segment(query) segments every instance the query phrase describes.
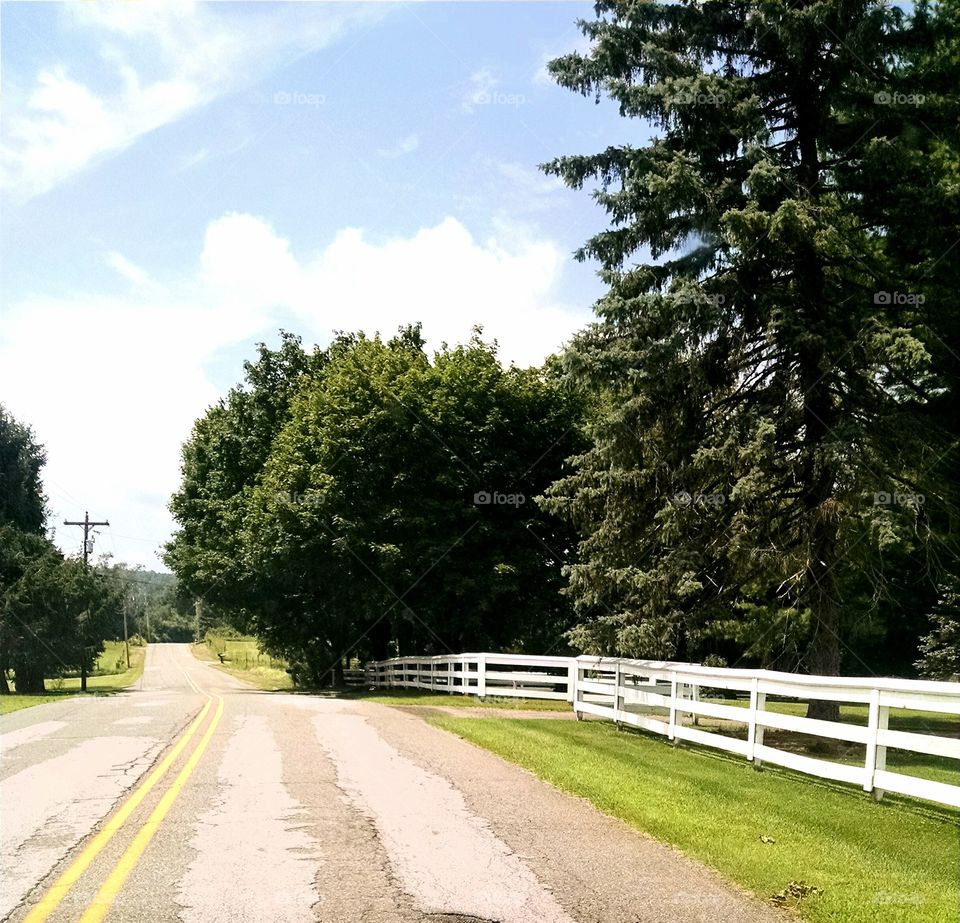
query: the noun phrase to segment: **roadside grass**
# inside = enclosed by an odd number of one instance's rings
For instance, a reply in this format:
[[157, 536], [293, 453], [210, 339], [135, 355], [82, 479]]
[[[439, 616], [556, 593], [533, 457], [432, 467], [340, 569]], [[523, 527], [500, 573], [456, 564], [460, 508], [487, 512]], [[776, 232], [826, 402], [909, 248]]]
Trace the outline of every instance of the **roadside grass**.
[[[862, 765], [865, 758], [865, 745], [833, 740], [806, 734], [767, 729], [765, 733], [765, 742], [785, 750], [853, 765]], [[929, 780], [957, 784], [960, 767], [954, 759], [887, 748], [887, 768], [893, 771], [901, 771]], [[889, 726], [891, 730], [930, 734], [953, 738], [960, 737], [960, 716], [948, 715], [909, 709], [890, 709]], [[700, 717], [698, 724], [702, 729], [740, 738], [746, 739], [747, 731], [744, 725]], [[846, 723], [863, 726], [868, 724], [868, 705], [842, 704], [840, 708], [841, 719]], [[803, 717], [806, 713], [807, 703], [799, 701], [767, 701], [766, 710]], [[730, 700], [717, 699], [724, 704], [747, 708], [748, 702], [742, 699]]]
[[489, 696], [483, 699], [473, 696], [458, 694], [431, 693], [425, 690], [399, 688], [387, 691], [352, 690], [340, 693], [338, 697], [362, 700], [380, 704], [399, 706], [415, 706], [493, 709], [505, 709], [531, 711], [566, 712], [571, 711], [571, 705], [565, 701]]
[[[124, 642], [106, 642], [104, 652], [100, 655], [92, 673], [87, 679], [87, 692], [91, 694], [108, 694], [129, 686], [136, 682], [143, 673], [146, 647], [130, 645], [131, 667], [125, 668]], [[46, 694], [21, 694], [13, 693], [0, 696], [0, 714], [7, 714], [25, 708], [57, 701], [81, 693], [79, 676], [49, 678], [45, 680]]]
[[474, 696], [436, 693], [415, 689], [369, 690], [360, 688], [328, 690], [294, 686], [284, 661], [261, 652], [256, 638], [229, 638], [208, 630], [204, 641], [190, 645], [195, 658], [211, 663], [220, 670], [265, 691], [297, 691], [306, 694], [321, 694], [340, 698], [355, 699], [393, 706], [442, 706], [479, 709], [501, 709], [561, 712], [571, 711], [570, 703], [561, 701], [489, 696], [482, 700]]
[[[282, 661], [262, 655], [255, 639], [228, 639], [208, 633], [206, 641], [189, 645], [190, 649], [197, 659], [212, 663], [217, 669], [266, 691], [284, 691], [293, 689], [291, 677], [281, 665]], [[221, 662], [219, 653], [223, 654], [227, 662]]]
[[19, 710], [37, 705], [46, 704], [66, 698], [74, 694], [69, 692], [60, 693], [48, 692], [44, 695], [36, 694], [28, 694], [20, 695], [15, 693], [0, 695], [0, 715], [8, 714]]
[[711, 866], [736, 883], [767, 901], [799, 881], [823, 891], [786, 902], [810, 923], [957, 923], [960, 898], [957, 812], [892, 795], [875, 805], [865, 793], [775, 768], [757, 771], [743, 761], [699, 748], [676, 747], [662, 739], [599, 722], [563, 722], [532, 719], [490, 718], [480, 721], [442, 714], [428, 719], [431, 723], [519, 764], [564, 791], [586, 798], [601, 810]]
[[[131, 685], [141, 677], [143, 672], [146, 652], [146, 646], [130, 646], [130, 668], [126, 670], [125, 661], [124, 643], [108, 641], [94, 668], [94, 672], [87, 678], [88, 691], [107, 691], [120, 689]], [[76, 692], [80, 690], [80, 676], [73, 676], [46, 680], [46, 689], [55, 692]]]

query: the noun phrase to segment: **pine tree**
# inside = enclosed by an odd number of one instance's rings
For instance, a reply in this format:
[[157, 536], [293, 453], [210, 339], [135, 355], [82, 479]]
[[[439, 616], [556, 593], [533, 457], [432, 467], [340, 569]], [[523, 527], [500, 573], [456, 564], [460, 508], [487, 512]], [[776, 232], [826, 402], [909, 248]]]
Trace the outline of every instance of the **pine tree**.
[[[551, 72], [561, 85], [587, 95], [612, 97], [625, 119], [647, 121], [658, 133], [644, 145], [622, 144], [593, 155], [560, 157], [544, 167], [576, 189], [598, 180], [594, 198], [610, 215], [612, 226], [586, 242], [577, 257], [598, 260], [609, 291], [596, 306], [598, 321], [578, 337], [564, 358], [569, 376], [597, 397], [592, 448], [576, 460], [576, 472], [549, 490], [545, 506], [573, 520], [585, 535], [568, 586], [583, 619], [575, 637], [586, 650], [663, 657], [690, 653], [724, 630], [755, 656], [822, 674], [838, 674], [844, 649], [844, 589], [869, 563], [879, 589], [889, 577], [876, 562], [893, 547], [925, 556], [933, 524], [952, 514], [939, 477], [952, 442], [924, 413], [930, 395], [942, 393], [931, 328], [923, 323], [924, 281], [889, 253], [890, 214], [868, 208], [863, 191], [892, 181], [869, 170], [876, 147], [903, 130], [897, 107], [916, 105], [903, 85], [903, 71], [916, 49], [918, 22], [884, 3], [842, 0], [680, 3], [601, 1], [594, 21], [580, 22], [591, 50], [552, 61]], [[810, 715], [836, 717], [836, 706], [812, 702]]]

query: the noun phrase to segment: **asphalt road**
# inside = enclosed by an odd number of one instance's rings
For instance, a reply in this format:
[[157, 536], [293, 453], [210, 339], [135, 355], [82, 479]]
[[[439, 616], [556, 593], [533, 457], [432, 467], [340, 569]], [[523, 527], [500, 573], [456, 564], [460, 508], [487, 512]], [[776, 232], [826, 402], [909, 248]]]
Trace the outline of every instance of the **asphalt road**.
[[778, 912], [737, 892], [701, 866], [537, 780], [534, 776], [403, 711], [369, 703], [259, 692], [193, 657], [186, 645], [151, 645], [143, 678], [134, 689], [108, 697], [79, 698], [15, 712], [0, 720], [0, 917], [16, 921], [184, 921], [188, 923], [320, 921], [387, 923], [422, 921], [495, 920], [510, 923], [651, 923], [658, 921], [749, 923], [784, 919]]

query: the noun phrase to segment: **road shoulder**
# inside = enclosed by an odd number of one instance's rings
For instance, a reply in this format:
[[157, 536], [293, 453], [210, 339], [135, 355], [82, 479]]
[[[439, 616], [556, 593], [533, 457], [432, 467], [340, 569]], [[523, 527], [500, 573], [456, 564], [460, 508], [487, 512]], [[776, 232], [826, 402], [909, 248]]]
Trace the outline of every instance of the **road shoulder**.
[[468, 808], [489, 823], [491, 830], [521, 858], [575, 919], [609, 922], [664, 923], [680, 919], [694, 923], [772, 923], [785, 920], [782, 914], [740, 890], [700, 863], [604, 814], [584, 800], [560, 792], [531, 773], [428, 723], [406, 711], [365, 702], [361, 712], [387, 743], [423, 769], [443, 777], [462, 793]]

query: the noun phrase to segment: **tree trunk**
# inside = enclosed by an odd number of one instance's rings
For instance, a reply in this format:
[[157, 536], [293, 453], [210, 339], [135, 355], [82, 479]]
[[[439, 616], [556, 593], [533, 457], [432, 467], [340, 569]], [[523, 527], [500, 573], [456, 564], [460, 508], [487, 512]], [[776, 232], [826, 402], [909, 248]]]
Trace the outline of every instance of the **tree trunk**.
[[[806, 565], [800, 603], [811, 611], [812, 637], [806, 663], [811, 673], [829, 676], [840, 675], [840, 614], [836, 568], [839, 562], [837, 545], [836, 464], [829, 458], [831, 431], [838, 418], [830, 386], [833, 370], [830, 346], [835, 338], [822, 258], [812, 239], [797, 249], [796, 281], [802, 297], [804, 335], [798, 353], [803, 405], [803, 458], [799, 472], [803, 506]], [[800, 160], [798, 177], [807, 197], [815, 203], [820, 197], [819, 129], [815, 81], [811, 80], [795, 97], [797, 137]], [[808, 705], [807, 717], [839, 721], [839, 703], [813, 700]], [[812, 45], [804, 51], [801, 74], [813, 75], [818, 65], [816, 49]]]
[[[803, 496], [807, 542], [806, 552], [807, 558], [801, 603], [810, 610], [812, 637], [807, 656], [807, 666], [811, 674], [836, 677], [840, 672], [840, 612], [836, 570], [838, 565], [836, 501], [834, 495], [836, 478], [833, 465], [827, 457], [826, 443], [834, 417], [830, 396], [818, 361], [807, 364], [805, 379], [804, 423], [806, 456], [802, 470]], [[835, 721], [840, 719], [838, 702], [810, 700], [806, 717]]]
[[[840, 617], [839, 607], [833, 594], [834, 582], [830, 573], [823, 573], [824, 567], [818, 566], [819, 574], [808, 574], [813, 586], [811, 609], [813, 633], [808, 656], [808, 664], [811, 675], [836, 676], [840, 673]], [[839, 703], [831, 701], [810, 700], [806, 717], [832, 721], [840, 721]]]
[[43, 670], [31, 665], [20, 665], [15, 668], [15, 678], [16, 692], [19, 694], [44, 694], [45, 688]]

